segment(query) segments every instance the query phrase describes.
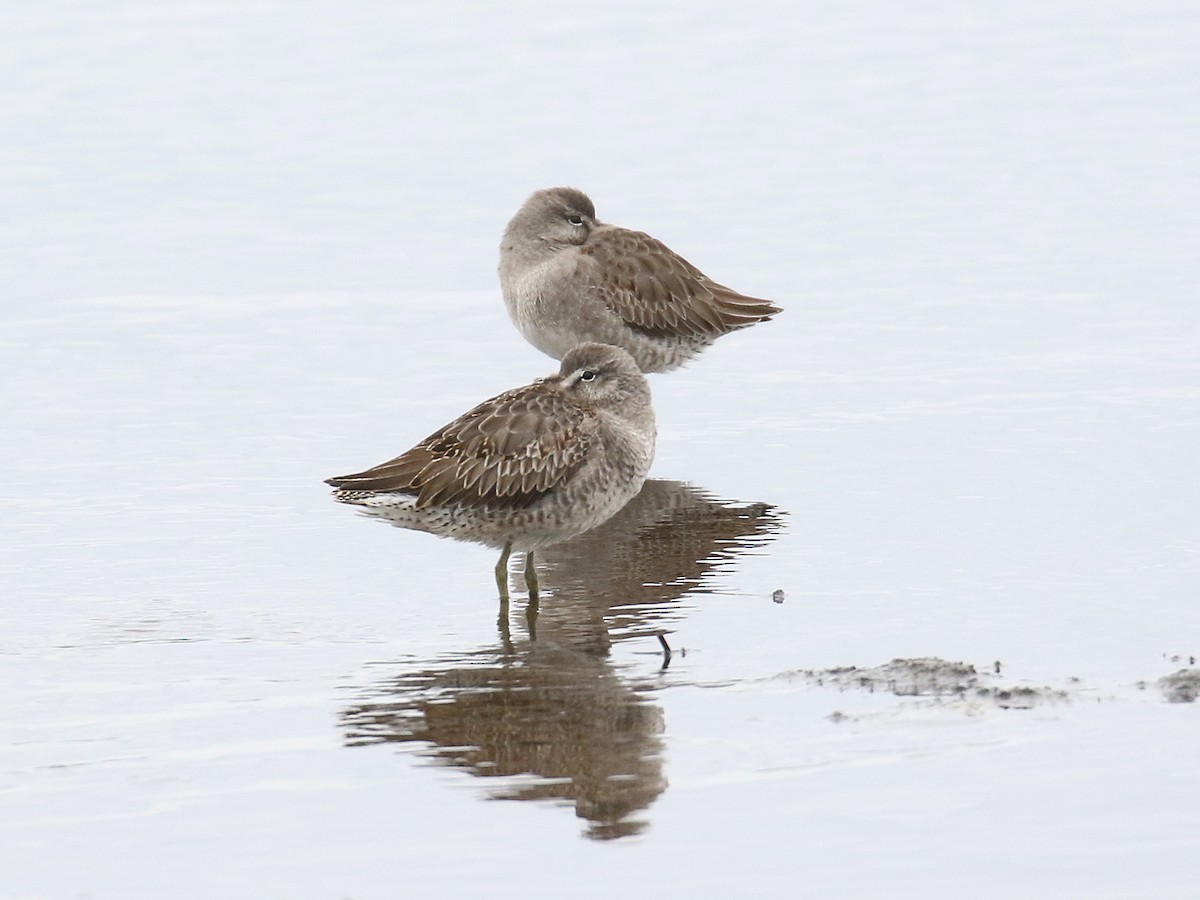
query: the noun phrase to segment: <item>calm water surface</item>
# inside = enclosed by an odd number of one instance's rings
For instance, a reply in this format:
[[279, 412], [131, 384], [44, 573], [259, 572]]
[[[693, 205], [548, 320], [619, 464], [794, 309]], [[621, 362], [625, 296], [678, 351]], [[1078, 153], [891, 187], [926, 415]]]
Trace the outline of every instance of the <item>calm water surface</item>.
[[[1200, 655], [1200, 351], [1197, 80], [1188, 4], [1013, 4], [988, 13], [940, 3], [799, 9], [791, 5], [565, 8], [361, 4], [335, 13], [269, 2], [174, 10], [131, 0], [104, 9], [70, 1], [2, 15], [0, 117], [7, 182], [0, 186], [0, 371], [3, 375], [0, 685], [0, 898], [335, 897], [685, 894], [841, 897], [1194, 897], [1200, 841], [1196, 703], [1157, 682]], [[601, 217], [656, 233], [720, 280], [785, 306], [778, 320], [725, 339], [687, 370], [651, 378], [661, 433], [651, 481], [613, 521], [541, 557], [542, 602], [532, 615], [517, 565], [510, 616], [498, 623], [491, 551], [392, 528], [333, 503], [320, 480], [399, 453], [477, 401], [556, 369], [508, 325], [493, 268], [502, 225], [529, 190], [561, 182], [590, 190]]]

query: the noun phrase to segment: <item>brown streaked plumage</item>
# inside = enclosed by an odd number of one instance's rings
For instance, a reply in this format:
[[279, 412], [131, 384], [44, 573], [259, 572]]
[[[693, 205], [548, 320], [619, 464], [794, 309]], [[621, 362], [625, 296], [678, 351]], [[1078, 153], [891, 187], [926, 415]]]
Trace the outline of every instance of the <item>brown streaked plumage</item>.
[[499, 271], [506, 305], [513, 322], [532, 345], [558, 359], [579, 341], [594, 340], [626, 348], [644, 372], [666, 371], [684, 364], [725, 333], [760, 322], [782, 311], [768, 300], [746, 296], [712, 280], [657, 239], [647, 234], [599, 222], [591, 200], [581, 191], [566, 187], [536, 191], [508, 223], [501, 244]]
[[397, 458], [357, 474], [327, 480], [338, 489], [339, 500], [350, 501], [352, 494], [404, 493], [414, 495], [417, 510], [454, 502], [472, 507], [489, 506], [523, 508], [570, 476], [585, 459], [598, 422], [581, 406], [569, 403], [555, 384], [540, 382], [498, 395], [464, 414]]
[[640, 489], [654, 455], [655, 427], [648, 384], [629, 354], [616, 347], [586, 342], [566, 353], [558, 374], [500, 394], [454, 420], [400, 456], [359, 473], [327, 479], [335, 489], [335, 498], [400, 526], [504, 548], [496, 577], [506, 599], [507, 558], [512, 549], [526, 551], [526, 580], [536, 593], [533, 550], [580, 534], [614, 515]]

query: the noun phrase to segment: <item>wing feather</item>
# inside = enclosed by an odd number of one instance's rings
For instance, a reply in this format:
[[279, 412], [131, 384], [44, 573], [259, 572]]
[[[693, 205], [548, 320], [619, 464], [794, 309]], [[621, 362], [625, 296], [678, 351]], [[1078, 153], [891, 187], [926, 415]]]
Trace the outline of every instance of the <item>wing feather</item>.
[[651, 335], [712, 337], [769, 318], [782, 310], [770, 301], [744, 295], [711, 280], [690, 263], [648, 234], [609, 225], [599, 225], [580, 249], [583, 262], [583, 271], [589, 287], [615, 312], [632, 327]]
[[487, 504], [515, 507], [526, 506], [571, 476], [583, 463], [593, 443], [598, 423], [594, 413], [567, 398], [552, 380], [539, 382], [504, 393], [483, 403], [448, 424], [399, 457], [358, 473], [329, 479], [328, 483], [343, 493], [403, 493], [415, 495], [417, 508], [453, 503], [475, 506]]

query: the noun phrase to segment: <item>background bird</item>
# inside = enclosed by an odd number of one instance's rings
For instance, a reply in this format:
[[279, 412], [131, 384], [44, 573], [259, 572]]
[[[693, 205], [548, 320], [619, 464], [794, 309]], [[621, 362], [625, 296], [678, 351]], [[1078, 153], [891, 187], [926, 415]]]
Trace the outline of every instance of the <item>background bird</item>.
[[499, 271], [505, 303], [515, 325], [529, 342], [557, 360], [580, 341], [597, 341], [622, 347], [630, 353], [644, 373], [676, 369], [725, 334], [770, 318], [782, 310], [770, 301], [744, 295], [712, 280], [661, 242], [647, 234], [598, 221], [589, 196], [574, 188], [562, 187], [536, 191], [508, 223], [501, 242]]

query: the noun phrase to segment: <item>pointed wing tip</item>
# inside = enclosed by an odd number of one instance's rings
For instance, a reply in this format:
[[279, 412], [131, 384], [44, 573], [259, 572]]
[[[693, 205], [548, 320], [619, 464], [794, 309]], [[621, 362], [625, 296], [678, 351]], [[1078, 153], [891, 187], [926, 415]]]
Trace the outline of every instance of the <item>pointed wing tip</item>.
[[741, 328], [769, 320], [783, 312], [783, 308], [768, 300], [739, 294], [727, 299], [732, 300], [722, 311], [729, 326], [733, 328]]
[[771, 301], [759, 298], [746, 297], [747, 312], [763, 319], [768, 319], [782, 312], [783, 308], [777, 305]]
[[350, 502], [387, 491], [390, 486], [375, 482], [370, 479], [364, 478], [365, 473], [358, 473], [353, 475], [337, 476], [326, 479], [323, 482], [333, 488], [334, 498], [342, 502]]

